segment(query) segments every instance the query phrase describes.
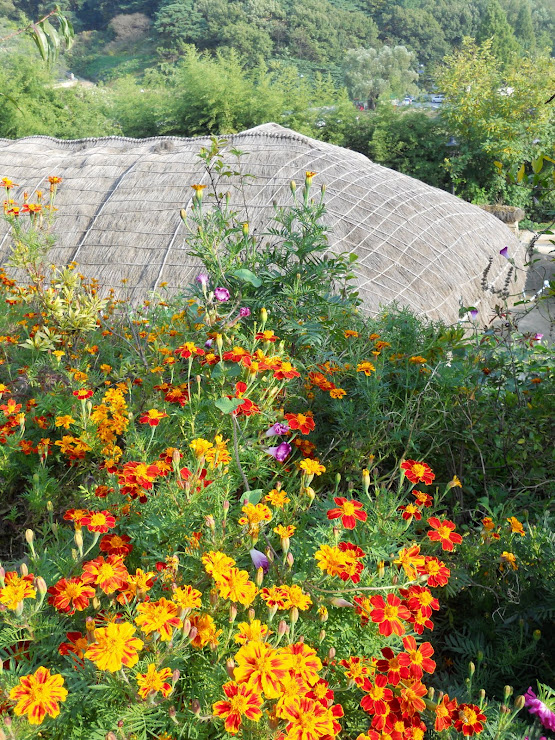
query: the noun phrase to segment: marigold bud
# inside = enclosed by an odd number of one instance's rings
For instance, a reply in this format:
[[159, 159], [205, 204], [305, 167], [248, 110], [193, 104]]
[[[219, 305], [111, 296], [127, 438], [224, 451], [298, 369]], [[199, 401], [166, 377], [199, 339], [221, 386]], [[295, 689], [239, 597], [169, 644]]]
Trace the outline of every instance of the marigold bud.
[[363, 488], [365, 493], [368, 494], [370, 482], [370, 478], [369, 471], [368, 469], [363, 469], [362, 474], [362, 480]]
[[508, 685], [507, 684], [504, 688], [504, 699], [505, 701], [512, 695], [514, 690], [512, 686]]
[[330, 647], [329, 651], [328, 652], [328, 657], [329, 661], [332, 661], [335, 657], [336, 653], [336, 649], [334, 647]]
[[296, 190], [296, 182], [292, 180], [291, 182], [290, 180], [290, 188], [292, 193], [295, 194]]
[[255, 610], [251, 607], [248, 611], [248, 618], [251, 623], [255, 618], [256, 614]]
[[538, 641], [541, 637], [541, 630], [537, 629], [533, 631], [533, 637], [534, 641]]
[[294, 563], [294, 558], [291, 552], [288, 552], [286, 556], [286, 561], [289, 569], [291, 569]]
[[35, 579], [35, 585], [37, 590], [41, 596], [44, 596], [47, 592], [47, 585], [43, 577], [40, 576]]
[[434, 687], [430, 686], [428, 689], [428, 698], [432, 701], [433, 701], [435, 693], [435, 691]]
[[223, 503], [222, 507], [223, 511], [223, 515], [224, 521], [226, 518], [230, 508], [230, 502], [227, 500], [226, 499]]
[[117, 738], [116, 734], [112, 731], [111, 731], [107, 733], [105, 737], [105, 740], [117, 740]]
[[280, 638], [284, 636], [289, 630], [289, 627], [286, 622], [283, 619], [279, 621], [277, 633]]
[[379, 577], [383, 577], [385, 573], [385, 562], [381, 559], [378, 564], [377, 572], [378, 572]]
[[269, 612], [268, 621], [270, 621], [270, 623], [273, 619], [278, 610], [278, 606], [277, 604], [267, 608]]
[[188, 618], [183, 620], [182, 631], [183, 637], [186, 638], [189, 636], [191, 628], [191, 622]]
[[237, 608], [236, 604], [232, 603], [231, 602], [229, 609], [229, 621], [232, 625], [233, 624], [237, 616], [238, 611]]
[[196, 637], [198, 633], [198, 629], [196, 627], [192, 627], [190, 630], [188, 637], [189, 637], [189, 641], [192, 642]]
[[335, 477], [336, 486], [338, 486], [341, 481], [341, 474], [338, 472]]
[[28, 568], [25, 562], [20, 565], [20, 572], [22, 577], [24, 577], [28, 575]]
[[208, 514], [205, 518], [206, 525], [214, 532], [215, 530], [215, 521], [213, 516]]
[[319, 641], [322, 643], [326, 636], [326, 631], [322, 629], [319, 634]]
[[22, 600], [17, 603], [15, 611], [15, 615], [16, 617], [20, 617], [21, 616], [23, 612], [24, 604], [23, 600]]
[[480, 689], [479, 694], [479, 701], [482, 702], [484, 701], [486, 696], [486, 692], [485, 689]]
[[515, 698], [514, 705], [515, 710], [520, 711], [525, 705], [525, 697], [522, 695], [520, 695]]
[[27, 529], [25, 532], [25, 538], [28, 544], [31, 546], [33, 545], [34, 537], [34, 533], [32, 529]]
[[226, 671], [229, 677], [233, 680], [234, 678], [235, 660], [234, 662], [233, 658], [229, 658], [226, 662]]
[[326, 607], [322, 605], [322, 606], [319, 607], [318, 612], [320, 621], [323, 623], [327, 622], [329, 616], [328, 611]]
[[77, 530], [74, 534], [74, 540], [77, 547], [80, 555], [82, 556], [83, 554], [83, 537], [82, 532], [81, 530]]
[[346, 600], [340, 597], [332, 597], [330, 600], [330, 604], [335, 607], [353, 607], [353, 604]]
[[297, 607], [293, 607], [290, 612], [290, 620], [292, 625], [296, 624], [299, 618], [299, 611]]
[[171, 705], [168, 711], [168, 714], [170, 718], [175, 724], [179, 724], [177, 718], [176, 719], [177, 712], [175, 707]]
[[201, 708], [199, 700], [195, 698], [196, 699], [192, 699], [191, 704], [191, 710], [196, 716], [200, 716]]
[[469, 676], [471, 677], [474, 675], [475, 671], [475, 665], [472, 661], [470, 662], [469, 663]]
[[172, 673], [172, 683], [174, 684], [178, 681], [180, 677], [180, 673], [179, 669], [174, 669]]
[[260, 312], [260, 316], [263, 327], [266, 323], [268, 319], [268, 315], [267, 308], [263, 307]]

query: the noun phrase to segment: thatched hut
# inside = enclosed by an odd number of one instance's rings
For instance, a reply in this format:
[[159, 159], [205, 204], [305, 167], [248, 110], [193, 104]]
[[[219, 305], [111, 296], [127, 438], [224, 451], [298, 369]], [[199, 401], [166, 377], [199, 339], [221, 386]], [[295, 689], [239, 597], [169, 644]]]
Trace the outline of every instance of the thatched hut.
[[[303, 183], [305, 170], [318, 172], [315, 183], [326, 183], [327, 222], [331, 228], [330, 249], [336, 252], [357, 252], [357, 282], [366, 308], [371, 314], [394, 300], [432, 318], [457, 321], [459, 304], [478, 306], [484, 318], [496, 297], [480, 289], [481, 276], [490, 256], [494, 259], [487, 279], [501, 288], [510, 266], [498, 252], [507, 245], [518, 263], [523, 249], [508, 228], [495, 217], [454, 196], [372, 162], [360, 154], [306, 137], [275, 124], [267, 124], [227, 137], [227, 147], [244, 150], [243, 170], [256, 177], [246, 181], [245, 194], [252, 229], [264, 231], [273, 215], [272, 201], [285, 205], [291, 201], [290, 180]], [[159, 137], [140, 140], [116, 137], [68, 141], [35, 135], [21, 140], [0, 140], [0, 175], [9, 177], [27, 190], [42, 188], [48, 175], [61, 176], [64, 180], [57, 197], [57, 244], [49, 258], [56, 264], [78, 261], [82, 273], [117, 291], [124, 279], [132, 301], [139, 301], [165, 281], [173, 292], [179, 291], [198, 273], [199, 265], [188, 255], [185, 228], [178, 211], [189, 205], [193, 192], [189, 185], [208, 181], [198, 153], [206, 138]], [[0, 221], [0, 265], [9, 258], [9, 242], [6, 225]]]

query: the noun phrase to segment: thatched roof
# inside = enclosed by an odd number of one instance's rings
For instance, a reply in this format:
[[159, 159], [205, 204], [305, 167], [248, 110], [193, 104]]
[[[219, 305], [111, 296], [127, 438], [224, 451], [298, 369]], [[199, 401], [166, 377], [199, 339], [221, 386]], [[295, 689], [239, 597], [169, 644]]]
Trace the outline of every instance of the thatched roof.
[[[228, 137], [228, 148], [236, 147], [248, 153], [242, 158], [244, 171], [255, 176], [244, 185], [251, 228], [263, 232], [273, 215], [272, 201], [285, 205], [291, 202], [290, 181], [294, 178], [301, 186], [307, 169], [318, 173], [314, 184], [326, 183], [327, 222], [332, 228], [329, 245], [334, 252], [355, 251], [359, 256], [357, 271], [358, 284], [365, 306], [371, 314], [394, 299], [413, 308], [416, 312], [451, 322], [457, 321], [459, 301], [486, 310], [496, 298], [481, 291], [479, 281], [490, 256], [494, 259], [488, 278], [500, 288], [510, 265], [498, 252], [507, 245], [518, 262], [522, 249], [510, 230], [495, 217], [443, 191], [369, 161], [364, 155], [303, 136], [275, 124], [268, 124]], [[198, 273], [199, 265], [187, 254], [186, 231], [178, 212], [189, 205], [193, 193], [190, 184], [208, 182], [197, 152], [210, 141], [206, 138], [159, 137], [140, 140], [116, 137], [63, 141], [40, 135], [17, 140], [0, 139], [0, 173], [21, 185], [20, 191], [41, 188], [50, 174], [64, 178], [57, 197], [57, 245], [49, 257], [54, 264], [77, 261], [83, 274], [98, 279], [101, 286], [119, 288], [124, 278], [133, 301], [139, 300], [165, 281], [173, 292], [180, 290]], [[0, 222], [0, 265], [8, 259], [9, 245], [5, 223]]]

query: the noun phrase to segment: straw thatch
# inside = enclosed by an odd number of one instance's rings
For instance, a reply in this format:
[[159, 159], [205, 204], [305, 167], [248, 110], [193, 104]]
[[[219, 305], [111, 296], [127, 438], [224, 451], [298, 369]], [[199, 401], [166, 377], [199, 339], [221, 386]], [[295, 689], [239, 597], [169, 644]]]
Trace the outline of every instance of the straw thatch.
[[[334, 252], [356, 252], [359, 258], [356, 271], [361, 296], [369, 313], [395, 300], [422, 314], [452, 322], [457, 320], [459, 304], [479, 306], [484, 318], [495, 296], [481, 292], [480, 280], [490, 256], [494, 260], [487, 279], [501, 288], [510, 265], [498, 252], [508, 244], [510, 254], [519, 260], [520, 243], [498, 219], [454, 196], [372, 162], [360, 154], [298, 134], [275, 124], [267, 124], [229, 137], [227, 148], [238, 148], [247, 153], [242, 159], [244, 172], [256, 176], [244, 185], [251, 229], [264, 231], [273, 215], [272, 201], [285, 205], [291, 202], [290, 181], [303, 182], [306, 169], [319, 173], [314, 184], [326, 183], [327, 223], [331, 226], [330, 247]], [[21, 185], [20, 191], [41, 188], [50, 174], [64, 178], [57, 197], [57, 245], [48, 259], [60, 265], [75, 260], [84, 274], [98, 279], [101, 286], [118, 288], [125, 278], [127, 293], [136, 303], [165, 281], [172, 292], [180, 291], [198, 273], [199, 265], [187, 254], [186, 233], [178, 211], [189, 205], [193, 192], [189, 185], [208, 182], [197, 152], [209, 141], [205, 138], [160, 137], [140, 140], [115, 137], [66, 141], [40, 136], [13, 141], [0, 139], [0, 177], [5, 175]], [[0, 223], [0, 265], [9, 258], [9, 242], [5, 224]], [[237, 192], [237, 208], [242, 203]], [[224, 190], [232, 189], [226, 180]]]

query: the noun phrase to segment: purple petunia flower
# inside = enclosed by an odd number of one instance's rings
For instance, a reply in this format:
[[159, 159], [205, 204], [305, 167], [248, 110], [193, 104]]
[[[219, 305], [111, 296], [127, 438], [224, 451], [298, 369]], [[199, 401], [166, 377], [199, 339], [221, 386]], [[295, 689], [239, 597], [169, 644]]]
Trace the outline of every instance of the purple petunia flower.
[[499, 253], [502, 256], [506, 258], [508, 258], [508, 246], [506, 246], [500, 250]]
[[551, 731], [555, 731], [555, 713], [548, 708], [535, 694], [530, 687], [525, 694], [525, 705], [530, 713], [536, 715], [543, 726]]
[[207, 286], [209, 282], [209, 275], [205, 273], [200, 273], [195, 279], [203, 288]]
[[254, 548], [249, 551], [254, 567], [258, 570], [258, 568], [262, 568], [264, 573], [267, 573], [270, 565], [269, 561], [265, 554]]
[[292, 449], [291, 445], [287, 443], [283, 442], [279, 445], [274, 447], [266, 448], [265, 451], [268, 454], [272, 456], [279, 462], [284, 462], [291, 453]]
[[265, 436], [267, 437], [285, 434], [290, 431], [289, 425], [277, 422], [273, 425], [266, 431]]
[[221, 287], [217, 287], [214, 291], [214, 295], [217, 301], [222, 302], [226, 302], [230, 299], [230, 295], [229, 291], [225, 288]]
[[241, 307], [239, 310], [239, 315], [244, 318], [247, 317], [251, 316], [251, 312], [250, 308], [246, 307]]

